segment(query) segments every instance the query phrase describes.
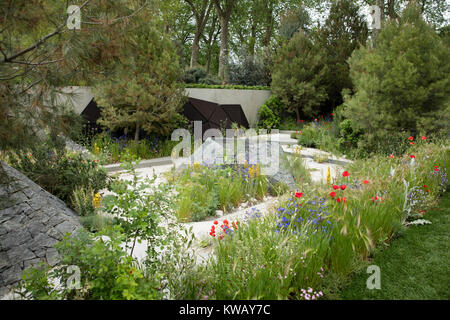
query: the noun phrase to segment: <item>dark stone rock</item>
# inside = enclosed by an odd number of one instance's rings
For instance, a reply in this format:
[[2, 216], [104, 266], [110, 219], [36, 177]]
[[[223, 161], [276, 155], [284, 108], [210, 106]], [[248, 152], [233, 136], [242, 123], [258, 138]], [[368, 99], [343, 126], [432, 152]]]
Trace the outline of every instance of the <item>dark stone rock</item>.
[[41, 233], [46, 233], [47, 231], [47, 229], [45, 225], [38, 221], [34, 221], [36, 222], [30, 222], [28, 225], [28, 230], [31, 234], [32, 237], [35, 238]]
[[58, 262], [58, 253], [56, 249], [54, 248], [48, 248], [46, 252], [46, 257], [47, 263], [51, 266], [55, 266]]
[[19, 265], [14, 265], [12, 266], [1, 273], [0, 276], [5, 286], [8, 286], [16, 283], [20, 281], [21, 280], [22, 270]]
[[76, 232], [81, 226], [76, 214], [71, 210], [59, 199], [44, 190], [18, 171], [0, 162], [0, 166], [5, 170], [8, 180], [3, 176], [0, 180], [0, 298], [10, 291], [11, 287], [20, 281], [23, 270], [41, 262], [47, 262], [54, 266], [58, 259], [57, 251], [53, 247], [63, 236], [67, 232]]
[[31, 235], [27, 230], [22, 229], [15, 232], [11, 232], [0, 237], [0, 242], [4, 251], [9, 249], [20, 245], [31, 240], [32, 240]]
[[36, 258], [36, 256], [33, 252], [28, 249], [26, 245], [21, 245], [23, 246], [17, 246], [13, 248], [8, 251], [7, 252], [8, 257], [11, 264], [19, 264], [23, 262], [25, 260]]
[[75, 230], [75, 226], [71, 222], [67, 221], [65, 221], [55, 227], [56, 229], [64, 235], [67, 233], [70, 233], [74, 231]]

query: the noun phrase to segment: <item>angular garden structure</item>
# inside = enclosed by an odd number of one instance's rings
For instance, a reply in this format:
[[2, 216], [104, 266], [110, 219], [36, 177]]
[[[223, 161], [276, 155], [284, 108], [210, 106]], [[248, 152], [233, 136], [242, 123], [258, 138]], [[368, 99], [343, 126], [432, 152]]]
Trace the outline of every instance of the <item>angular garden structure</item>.
[[[224, 123], [230, 124], [234, 122], [246, 128], [255, 126], [257, 122], [258, 111], [260, 107], [271, 96], [271, 91], [267, 90], [218, 89], [202, 88], [185, 88], [186, 95], [189, 99], [185, 106], [184, 114], [190, 120], [197, 120], [204, 121], [205, 128], [218, 128]], [[73, 95], [69, 96], [61, 96], [61, 103], [67, 103], [69, 99], [74, 108], [75, 112], [84, 116], [90, 127], [96, 126], [96, 122], [100, 115], [100, 111], [96, 103], [90, 87], [67, 87], [62, 90]]]

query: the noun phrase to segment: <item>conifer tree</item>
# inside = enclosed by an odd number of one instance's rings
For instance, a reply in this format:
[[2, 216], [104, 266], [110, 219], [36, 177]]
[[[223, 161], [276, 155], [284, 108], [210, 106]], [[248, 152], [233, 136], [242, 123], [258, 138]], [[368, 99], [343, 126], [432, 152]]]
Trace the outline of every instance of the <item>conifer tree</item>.
[[274, 64], [272, 72], [272, 89], [275, 94], [279, 96], [287, 107], [287, 111], [296, 114], [298, 121], [301, 116], [311, 117], [318, 114], [317, 108], [327, 97], [326, 89], [323, 83], [323, 79], [326, 71], [324, 64], [324, 54], [320, 51], [320, 47], [316, 45], [307, 37], [303, 31], [299, 31], [284, 45], [279, 50], [274, 60]]
[[364, 132], [364, 139], [362, 143], [374, 146], [399, 131], [405, 131], [412, 135], [422, 133], [426, 134], [442, 131], [448, 133], [448, 116], [450, 112], [450, 52], [436, 32], [422, 18], [419, 9], [412, 3], [405, 9], [399, 22], [394, 21], [388, 22], [378, 35], [374, 49], [369, 45], [354, 52], [349, 61], [352, 79], [355, 86], [356, 93], [352, 96], [347, 97], [345, 114], [357, 128]]
[[133, 30], [117, 36], [120, 30], [116, 30], [116, 36], [121, 39], [112, 61], [105, 70], [101, 79], [96, 85], [94, 90], [97, 102], [102, 111], [102, 118], [99, 122], [112, 130], [123, 128], [128, 132], [134, 132], [135, 141], [139, 139], [140, 128], [149, 133], [168, 134], [180, 118], [179, 112], [184, 98], [178, 82], [181, 72], [178, 62], [178, 57], [168, 37], [161, 32], [155, 19], [154, 20], [148, 11], [133, 22], [134, 26]]

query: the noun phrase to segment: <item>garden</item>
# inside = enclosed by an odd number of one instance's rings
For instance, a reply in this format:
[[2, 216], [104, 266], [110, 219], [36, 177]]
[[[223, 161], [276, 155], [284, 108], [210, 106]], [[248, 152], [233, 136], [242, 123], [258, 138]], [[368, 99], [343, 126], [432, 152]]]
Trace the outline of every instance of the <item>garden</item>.
[[[92, 20], [92, 29], [78, 32], [60, 27], [61, 39], [45, 36], [55, 25], [42, 16], [26, 16], [39, 6], [33, 1], [22, 3], [22, 10], [11, 6], [10, 22], [0, 35], [0, 47], [5, 59], [0, 62], [0, 161], [22, 173], [73, 211], [82, 226], [55, 245], [59, 262], [52, 264], [43, 259], [27, 268], [10, 292], [9, 299], [55, 300], [286, 300], [433, 299], [448, 300], [448, 211], [450, 61], [448, 22], [441, 2], [435, 6], [393, 1], [384, 7], [380, 28], [370, 28], [362, 12], [368, 5], [363, 1], [316, 1], [294, 4], [287, 1], [246, 1], [204, 0], [200, 1], [136, 1], [121, 5], [107, 1], [79, 4], [86, 19], [107, 14], [111, 23]], [[184, 88], [244, 90], [271, 90], [270, 98], [260, 106], [252, 137], [245, 136], [244, 156], [226, 164], [222, 153], [212, 164], [205, 160], [196, 162], [194, 155], [218, 140], [195, 144], [193, 124], [183, 116]], [[94, 131], [87, 130], [87, 120], [54, 98], [59, 86], [91, 86], [101, 114]], [[278, 169], [275, 175], [264, 171], [271, 161], [250, 161], [251, 139], [276, 144]], [[186, 142], [194, 150], [180, 157], [188, 164], [179, 165], [176, 147], [181, 141], [172, 141], [171, 134], [177, 128], [190, 134]], [[367, 269], [380, 265], [383, 281], [370, 290]], [[38, 9], [58, 18], [64, 5], [51, 1]], [[17, 33], [38, 21], [41, 28], [18, 40]], [[219, 132], [246, 130], [235, 124], [214, 129]], [[18, 42], [3, 48], [6, 33]], [[148, 159], [170, 161], [164, 164], [148, 165]], [[7, 205], [0, 193], [0, 217]], [[76, 280], [68, 270], [75, 266], [79, 273]], [[34, 61], [32, 55], [40, 53], [45, 59]], [[417, 289], [416, 293], [407, 293], [409, 286]], [[0, 263], [0, 273], [7, 269]]]

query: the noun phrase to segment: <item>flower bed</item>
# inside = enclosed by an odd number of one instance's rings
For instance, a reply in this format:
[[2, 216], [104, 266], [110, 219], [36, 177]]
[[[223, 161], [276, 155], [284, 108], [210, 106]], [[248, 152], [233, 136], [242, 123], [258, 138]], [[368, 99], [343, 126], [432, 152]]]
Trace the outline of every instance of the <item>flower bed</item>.
[[269, 192], [269, 183], [266, 177], [261, 175], [259, 166], [255, 165], [236, 165], [233, 167], [207, 167], [194, 163], [193, 165], [184, 170], [180, 173], [172, 173], [172, 176], [168, 177], [170, 183], [174, 183], [178, 194], [175, 203], [175, 212], [179, 222], [200, 221], [209, 216], [212, 217], [216, 215], [216, 210], [221, 210], [226, 212], [238, 206], [242, 203], [251, 200], [260, 200]]
[[331, 297], [351, 272], [357, 269], [363, 261], [369, 260], [377, 247], [386, 245], [409, 225], [416, 227], [411, 221], [426, 219], [426, 211], [434, 205], [447, 186], [447, 175], [449, 150], [441, 145], [423, 143], [410, 145], [407, 154], [399, 157], [377, 156], [351, 164], [338, 178], [328, 184], [303, 189], [282, 201], [277, 211], [264, 217], [257, 216], [240, 225], [237, 229], [218, 240], [215, 246], [216, 259], [211, 259], [203, 274], [205, 281], [197, 284], [193, 278], [196, 289], [183, 298], [207, 297], [211, 299], [314, 299]]

